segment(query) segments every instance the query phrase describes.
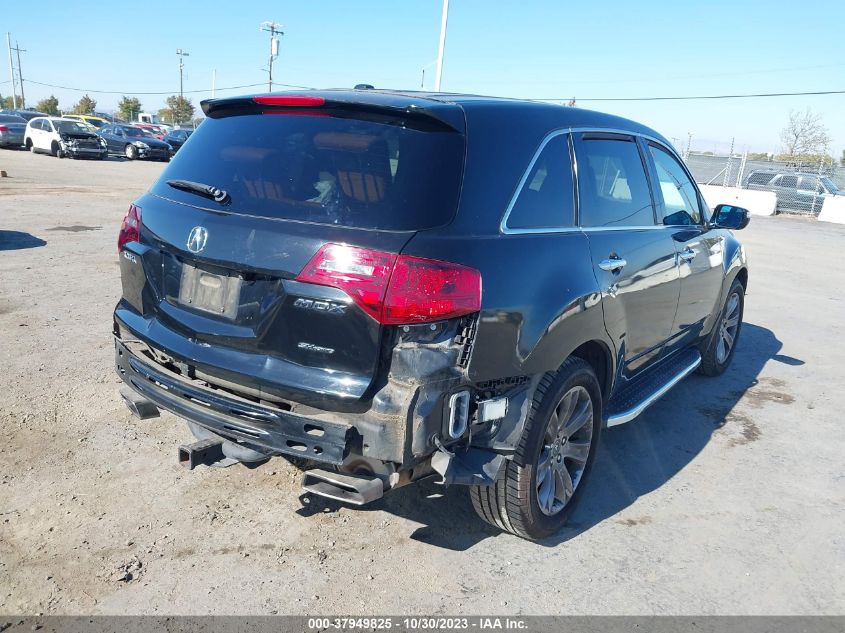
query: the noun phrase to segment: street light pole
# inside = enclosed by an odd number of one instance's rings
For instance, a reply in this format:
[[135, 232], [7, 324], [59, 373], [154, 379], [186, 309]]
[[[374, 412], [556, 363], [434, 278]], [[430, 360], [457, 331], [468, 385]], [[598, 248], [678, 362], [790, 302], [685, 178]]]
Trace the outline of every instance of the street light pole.
[[443, 62], [445, 48], [446, 34], [448, 14], [449, 0], [443, 0], [443, 4], [441, 22], [441, 27], [439, 43], [439, 47], [436, 70], [435, 85], [435, 91], [438, 92], [441, 90], [441, 85]]

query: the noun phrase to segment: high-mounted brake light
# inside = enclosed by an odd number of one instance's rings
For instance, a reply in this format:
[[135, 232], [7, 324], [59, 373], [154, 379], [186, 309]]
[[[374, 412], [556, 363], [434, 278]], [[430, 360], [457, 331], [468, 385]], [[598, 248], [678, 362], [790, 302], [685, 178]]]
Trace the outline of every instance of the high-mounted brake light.
[[325, 104], [324, 97], [299, 95], [265, 95], [252, 97], [254, 102], [261, 105], [295, 107], [310, 107], [321, 106]]
[[327, 244], [309, 261], [296, 279], [300, 281], [335, 287], [347, 293], [360, 308], [381, 324], [390, 325], [410, 324], [449, 319], [479, 311], [481, 306], [481, 276], [478, 270], [457, 264], [336, 244]]
[[118, 253], [122, 250], [126, 243], [140, 240], [141, 214], [141, 208], [134, 205], [130, 204], [129, 208], [124, 217], [118, 236]]

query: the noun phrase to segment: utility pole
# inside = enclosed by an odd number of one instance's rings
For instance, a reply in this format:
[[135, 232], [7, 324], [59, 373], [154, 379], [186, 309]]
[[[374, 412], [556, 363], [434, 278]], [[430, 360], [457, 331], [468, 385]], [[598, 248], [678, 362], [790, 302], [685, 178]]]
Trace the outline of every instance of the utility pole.
[[438, 92], [441, 90], [441, 81], [442, 77], [443, 61], [445, 49], [446, 34], [448, 14], [449, 0], [443, 0], [443, 4], [441, 22], [441, 27], [435, 81], [435, 91]]
[[20, 57], [20, 52], [26, 52], [26, 49], [20, 49], [17, 40], [14, 49], [17, 53], [18, 71], [19, 82], [19, 86], [21, 91], [21, 107], [25, 110], [25, 103], [24, 84], [22, 75], [22, 71]]
[[7, 42], [9, 58], [9, 63], [10, 77], [12, 84], [13, 91], [12, 92], [12, 97], [13, 109], [17, 109], [17, 103], [16, 90], [17, 92], [13, 63], [11, 41], [11, 37], [9, 32], [7, 32]]
[[[189, 56], [189, 53], [180, 48], [175, 51], [179, 59], [180, 88], [179, 109], [183, 106], [184, 102], [183, 91], [183, 70], [184, 66], [183, 59], [185, 56]], [[179, 111], [177, 110], [173, 112], [173, 123], [177, 125], [180, 121], [176, 119], [179, 115]]]
[[180, 100], [183, 99], [183, 70], [184, 66], [183, 59], [185, 56], [189, 56], [189, 53], [180, 48], [176, 50], [177, 57], [178, 55], [179, 57], [180, 87]]
[[278, 57], [279, 45], [279, 41], [276, 35], [285, 35], [282, 30], [283, 25], [273, 22], [268, 21], [263, 23], [259, 26], [261, 30], [270, 33], [270, 50], [268, 72], [269, 72], [268, 81], [268, 92], [272, 92], [273, 70], [273, 61]]

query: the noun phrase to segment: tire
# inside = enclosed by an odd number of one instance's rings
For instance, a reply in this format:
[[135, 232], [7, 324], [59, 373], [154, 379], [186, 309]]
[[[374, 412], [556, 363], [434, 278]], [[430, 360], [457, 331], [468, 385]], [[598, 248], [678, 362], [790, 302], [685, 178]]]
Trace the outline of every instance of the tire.
[[744, 287], [739, 280], [734, 280], [727, 295], [724, 305], [702, 352], [702, 361], [698, 371], [704, 375], [714, 377], [722, 374], [730, 364], [736, 349], [741, 329], [744, 307]]
[[25, 142], [25, 145], [28, 150], [32, 153], [36, 153], [35, 147], [31, 139], [27, 138]]
[[54, 141], [51, 145], [50, 152], [52, 156], [59, 158], [63, 158], [63, 153], [59, 145]]
[[137, 148], [131, 144], [127, 144], [124, 149], [124, 153], [125, 157], [129, 160], [136, 160], [138, 156]]
[[[536, 540], [550, 536], [563, 527], [577, 506], [594, 461], [602, 427], [602, 402], [600, 384], [592, 367], [581, 358], [571, 357], [557, 371], [545, 375], [538, 384], [523, 433], [513, 458], [507, 462], [493, 486], [471, 486], [470, 493], [473, 507], [482, 519], [495, 527], [526, 539]], [[589, 413], [590, 418], [572, 432], [569, 440], [550, 442], [552, 417], [559, 412], [565, 413], [554, 418], [572, 422]], [[548, 489], [561, 483], [565, 499], [557, 499], [558, 488]], [[559, 465], [544, 468], [542, 462]], [[571, 457], [576, 452], [580, 458]], [[586, 452], [586, 459], [579, 460]], [[571, 409], [572, 415], [564, 414]], [[570, 450], [577, 445], [578, 451]]]

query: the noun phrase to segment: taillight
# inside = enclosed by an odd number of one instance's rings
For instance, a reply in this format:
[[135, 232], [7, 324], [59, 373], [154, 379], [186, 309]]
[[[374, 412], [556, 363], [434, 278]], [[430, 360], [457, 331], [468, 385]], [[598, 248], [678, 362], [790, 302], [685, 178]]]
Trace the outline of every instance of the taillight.
[[7, 126], [0, 125], [0, 132], [7, 132], [9, 131], [9, 127]]
[[306, 265], [296, 279], [300, 281], [335, 287], [347, 293], [359, 307], [380, 323], [387, 325], [410, 324], [448, 319], [479, 311], [481, 306], [481, 275], [477, 270], [457, 264], [336, 244], [326, 244]]
[[141, 214], [141, 208], [131, 204], [123, 219], [118, 236], [118, 252], [121, 251], [126, 243], [140, 240]]
[[256, 104], [275, 106], [298, 107], [310, 107], [321, 106], [325, 104], [325, 100], [323, 97], [302, 95], [266, 95], [262, 96], [256, 96], [252, 99]]

